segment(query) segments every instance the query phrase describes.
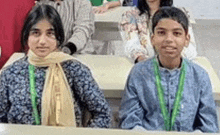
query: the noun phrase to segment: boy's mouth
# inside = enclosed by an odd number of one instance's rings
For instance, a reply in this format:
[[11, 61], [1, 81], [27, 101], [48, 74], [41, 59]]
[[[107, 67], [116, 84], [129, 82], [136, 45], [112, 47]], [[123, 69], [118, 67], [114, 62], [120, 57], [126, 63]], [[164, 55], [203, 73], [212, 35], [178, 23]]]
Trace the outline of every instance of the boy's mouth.
[[163, 50], [169, 53], [174, 53], [172, 52], [176, 51], [177, 48], [170, 46], [166, 46], [162, 48]]
[[163, 49], [170, 50], [175, 50], [177, 48], [173, 47], [168, 47], [170, 46], [166, 47]]

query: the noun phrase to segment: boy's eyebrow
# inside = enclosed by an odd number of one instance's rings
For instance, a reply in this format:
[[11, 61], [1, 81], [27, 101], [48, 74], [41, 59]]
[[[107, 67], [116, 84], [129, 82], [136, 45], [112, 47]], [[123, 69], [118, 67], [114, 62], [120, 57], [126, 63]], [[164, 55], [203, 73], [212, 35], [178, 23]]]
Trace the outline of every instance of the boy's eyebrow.
[[[162, 27], [157, 27], [154, 29], [159, 30], [168, 30], [166, 28]], [[171, 30], [175, 31], [179, 31], [177, 30], [183, 31], [183, 29], [181, 28], [175, 28]]]
[[156, 27], [155, 30], [167, 30], [165, 28], [161, 27]]
[[176, 29], [172, 29], [175, 31], [185, 31], [181, 28], [174, 28]]

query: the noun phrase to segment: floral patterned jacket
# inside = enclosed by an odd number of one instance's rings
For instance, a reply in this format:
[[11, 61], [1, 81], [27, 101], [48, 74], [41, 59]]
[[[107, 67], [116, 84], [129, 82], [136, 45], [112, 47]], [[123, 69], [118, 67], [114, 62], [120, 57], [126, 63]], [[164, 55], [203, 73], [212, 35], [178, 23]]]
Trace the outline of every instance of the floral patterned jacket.
[[[139, 9], [137, 7], [133, 7], [132, 9], [123, 13], [121, 22], [120, 22], [119, 26], [121, 30], [122, 36], [124, 41], [125, 53], [126, 55], [134, 60], [136, 60], [139, 56], [143, 56], [147, 59], [155, 55], [155, 53], [150, 41], [151, 26], [152, 22], [151, 23], [151, 18], [148, 17], [147, 13], [142, 13], [144, 14], [139, 15], [140, 13]], [[188, 47], [183, 49], [182, 55], [187, 58], [189, 59], [193, 59], [197, 56], [196, 45], [193, 32], [192, 30], [192, 26], [190, 24], [189, 29], [190, 39], [190, 43]], [[194, 22], [190, 18], [189, 12], [184, 8], [179, 8], [184, 11], [189, 18], [190, 22]]]
[[[77, 126], [82, 126], [83, 112], [86, 108], [91, 114], [91, 120], [86, 124], [90, 127], [95, 127], [106, 128], [110, 127], [111, 123], [111, 113], [110, 108], [97, 84], [93, 78], [91, 73], [89, 69], [84, 65], [77, 61], [69, 60], [62, 63], [61, 64], [67, 79], [72, 90], [72, 94], [75, 99], [74, 106], [75, 110], [76, 122]], [[34, 124], [33, 112], [32, 108], [30, 92], [29, 79], [29, 72], [28, 68], [29, 64], [26, 56], [21, 59], [15, 62], [2, 71], [0, 75], [0, 123], [28, 124]], [[37, 98], [37, 107], [40, 115], [41, 109], [41, 100], [47, 67], [35, 67], [35, 74]]]

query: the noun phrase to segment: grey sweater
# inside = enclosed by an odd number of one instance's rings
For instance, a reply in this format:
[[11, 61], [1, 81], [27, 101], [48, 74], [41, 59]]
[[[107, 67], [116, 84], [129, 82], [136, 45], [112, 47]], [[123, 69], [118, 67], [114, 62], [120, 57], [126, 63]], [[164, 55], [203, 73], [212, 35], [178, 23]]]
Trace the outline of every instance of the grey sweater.
[[79, 53], [82, 52], [86, 47], [87, 40], [88, 41], [91, 37], [91, 36], [94, 32], [94, 15], [92, 12], [92, 8], [91, 4], [89, 0], [64, 0], [60, 2], [60, 5], [57, 4], [57, 2], [55, 2], [47, 0], [41, 0], [40, 3], [47, 4], [53, 6], [58, 12], [59, 13], [62, 20], [64, 30], [65, 34], [65, 40], [63, 44], [64, 45], [68, 42], [70, 42], [76, 45], [78, 54]]

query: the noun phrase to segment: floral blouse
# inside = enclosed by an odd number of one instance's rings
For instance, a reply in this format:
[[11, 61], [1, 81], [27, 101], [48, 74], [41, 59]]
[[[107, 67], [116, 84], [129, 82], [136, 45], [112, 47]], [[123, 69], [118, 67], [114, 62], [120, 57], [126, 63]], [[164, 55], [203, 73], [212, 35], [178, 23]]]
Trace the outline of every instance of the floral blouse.
[[[77, 126], [82, 126], [83, 112], [86, 108], [91, 114], [91, 119], [88, 123], [88, 127], [95, 127], [106, 128], [110, 127], [111, 119], [111, 113], [110, 108], [97, 84], [93, 78], [91, 73], [89, 69], [84, 65], [77, 61], [69, 60], [62, 63], [61, 64], [70, 86], [72, 90], [72, 94], [75, 100], [74, 105], [75, 110], [76, 122]], [[30, 92], [29, 79], [29, 72], [28, 68], [29, 64], [26, 56], [21, 59], [15, 62], [11, 65], [5, 68], [2, 72], [0, 76], [0, 123], [30, 124], [34, 124], [33, 112], [32, 108]], [[47, 67], [35, 67], [36, 93], [37, 91], [37, 107], [40, 115], [41, 109], [41, 100]]]
[[[132, 8], [132, 9], [123, 13], [121, 22], [120, 22], [119, 26], [121, 30], [122, 36], [124, 41], [125, 53], [126, 55], [134, 60], [136, 60], [139, 56], [143, 56], [147, 59], [155, 55], [155, 54], [152, 44], [151, 46], [150, 38], [151, 28], [152, 23], [151, 20], [153, 19], [148, 17], [147, 13], [142, 13], [144, 14], [139, 15], [140, 13], [139, 9], [135, 7]], [[197, 55], [196, 46], [194, 37], [191, 25], [189, 26], [190, 42], [190, 43], [188, 47], [183, 49], [182, 55], [188, 59], [192, 59], [196, 57]], [[186, 14], [190, 19], [189, 12], [184, 9], [186, 8], [179, 8], [182, 9]]]

